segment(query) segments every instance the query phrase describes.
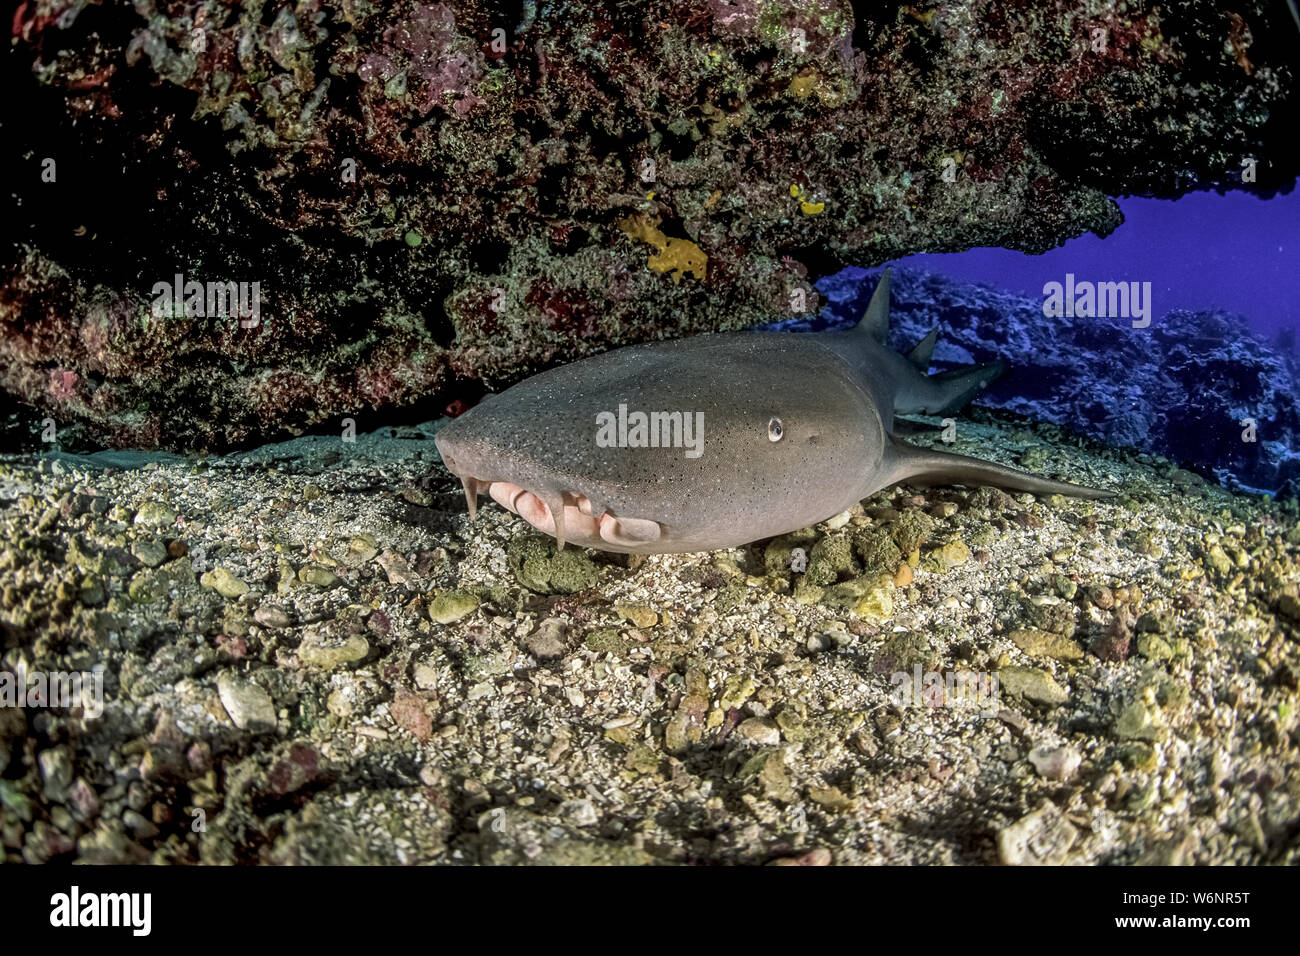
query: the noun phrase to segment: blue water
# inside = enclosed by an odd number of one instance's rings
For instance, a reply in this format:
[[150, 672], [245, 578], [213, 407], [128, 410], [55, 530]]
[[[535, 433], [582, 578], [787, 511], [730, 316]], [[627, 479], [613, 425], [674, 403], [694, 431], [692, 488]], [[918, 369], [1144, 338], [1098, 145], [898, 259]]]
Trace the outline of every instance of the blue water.
[[1280, 331], [1300, 329], [1300, 191], [1264, 200], [1247, 193], [1194, 193], [1174, 201], [1137, 198], [1118, 199], [1126, 222], [1107, 238], [1085, 235], [1038, 256], [986, 246], [955, 254], [918, 254], [898, 260], [898, 264], [928, 269], [962, 280], [984, 282], [1040, 298], [1046, 281], [1062, 282], [1069, 271], [1079, 280], [1152, 282], [1153, 315], [1158, 317], [1173, 309], [1222, 309], [1242, 314], [1253, 328], [1273, 339]]
[[[979, 248], [953, 254], [919, 254], [896, 260], [891, 313], [891, 346], [905, 351], [931, 328], [941, 329], [935, 362], [955, 365], [1003, 360], [1011, 367], [976, 402], [1062, 425], [1110, 444], [1162, 454], [1230, 487], [1295, 497], [1300, 488], [1300, 333], [1300, 192], [1262, 200], [1251, 194], [1193, 194], [1174, 201], [1132, 198], [1118, 200], [1126, 221], [1106, 239], [1087, 234], [1039, 256], [996, 248]], [[1065, 283], [1069, 273], [1079, 282], [1150, 282], [1149, 328], [1133, 328], [1128, 312], [1119, 317], [1044, 318], [1045, 283]], [[802, 317], [774, 326], [795, 331], [844, 326], [858, 320], [878, 279], [878, 271], [850, 267], [816, 283], [827, 304], [815, 318]], [[1242, 439], [1246, 418], [1259, 426], [1254, 439]]]

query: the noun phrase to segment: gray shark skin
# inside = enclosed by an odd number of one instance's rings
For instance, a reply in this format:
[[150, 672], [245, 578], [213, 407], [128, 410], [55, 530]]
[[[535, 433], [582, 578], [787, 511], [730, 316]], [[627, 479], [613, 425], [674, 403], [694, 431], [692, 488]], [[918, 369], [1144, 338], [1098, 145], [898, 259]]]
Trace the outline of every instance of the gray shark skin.
[[[713, 334], [664, 343], [625, 347], [538, 374], [484, 401], [438, 431], [434, 441], [447, 469], [462, 480], [471, 517], [475, 517], [478, 495], [486, 494], [557, 540], [605, 551], [648, 554], [722, 550], [810, 526], [895, 483], [992, 485], [1037, 493], [1102, 499], [1114, 493], [1042, 478], [974, 458], [914, 447], [895, 437], [895, 414], [946, 414], [958, 410], [1003, 370], [1000, 363], [927, 377], [934, 332], [905, 357], [886, 348], [890, 275], [886, 271], [859, 326], [847, 332]], [[703, 426], [701, 436], [664, 431], [665, 444], [678, 438], [676, 447], [611, 446], [609, 424], [622, 405], [627, 413], [675, 412]]]

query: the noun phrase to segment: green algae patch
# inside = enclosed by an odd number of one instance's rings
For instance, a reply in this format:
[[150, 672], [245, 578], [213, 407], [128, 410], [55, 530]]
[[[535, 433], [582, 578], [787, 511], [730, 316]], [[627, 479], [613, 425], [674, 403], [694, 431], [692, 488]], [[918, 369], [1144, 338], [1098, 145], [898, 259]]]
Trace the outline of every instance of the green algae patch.
[[904, 562], [905, 549], [901, 549], [897, 543], [897, 536], [883, 528], [872, 528], [853, 536], [853, 550], [862, 566], [864, 573], [871, 574], [888, 574], [892, 576]]
[[1082, 647], [1075, 641], [1062, 635], [1033, 628], [1013, 630], [1008, 637], [1024, 652], [1032, 657], [1044, 657], [1065, 661], [1081, 660], [1084, 655]]
[[626, 650], [628, 643], [619, 630], [612, 628], [595, 629], [585, 635], [583, 641], [585, 647], [596, 653], [607, 653], [618, 654]]
[[200, 583], [203, 587], [213, 589], [223, 596], [229, 599], [236, 599], [249, 592], [249, 586], [226, 567], [218, 566], [200, 576]]
[[435, 622], [441, 624], [450, 624], [460, 620], [472, 613], [479, 607], [480, 600], [476, 595], [460, 590], [449, 590], [439, 593], [430, 604], [428, 610], [429, 617]]
[[851, 540], [847, 534], [834, 534], [821, 539], [814, 545], [809, 555], [806, 575], [806, 579], [809, 583], [821, 586], [835, 583], [842, 574], [852, 573], [854, 569]]
[[909, 554], [918, 549], [928, 541], [936, 526], [935, 520], [920, 509], [910, 509], [901, 513], [890, 525], [889, 531], [895, 544], [903, 554]]
[[817, 540], [816, 532], [810, 527], [772, 539], [764, 549], [764, 569], [767, 574], [773, 576], [783, 576], [792, 572], [799, 573], [806, 571], [810, 553]]
[[516, 579], [527, 589], [539, 594], [570, 594], [595, 587], [599, 580], [598, 568], [586, 553], [572, 549], [557, 552], [550, 540], [535, 536], [526, 536], [512, 540], [507, 550], [507, 562]]
[[1061, 686], [1052, 675], [1042, 669], [1029, 667], [1007, 667], [1001, 669], [998, 674], [1001, 687], [1009, 694], [1050, 706], [1064, 704], [1069, 698], [1068, 691]]
[[335, 670], [364, 659], [370, 654], [370, 645], [366, 638], [359, 634], [345, 635], [331, 635], [320, 632], [314, 632], [305, 637], [297, 651], [299, 660], [304, 664], [324, 670]]

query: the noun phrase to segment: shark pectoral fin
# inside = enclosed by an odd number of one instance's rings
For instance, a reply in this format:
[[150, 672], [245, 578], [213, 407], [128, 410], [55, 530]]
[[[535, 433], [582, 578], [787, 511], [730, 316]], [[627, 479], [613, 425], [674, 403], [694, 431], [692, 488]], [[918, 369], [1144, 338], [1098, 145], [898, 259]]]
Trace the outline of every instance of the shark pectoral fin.
[[934, 327], [906, 356], [910, 363], [922, 373], [928, 372], [931, 362], [933, 352], [938, 336], [938, 328]]
[[891, 434], [903, 436], [916, 435], [941, 431], [944, 426], [940, 424], [933, 424], [926, 422], [919, 422], [895, 416], [893, 420], [893, 429]]
[[1088, 499], [1100, 499], [1116, 497], [1115, 492], [1047, 479], [998, 464], [967, 456], [921, 448], [895, 440], [896, 461], [889, 484], [908, 481], [924, 484], [943, 484], [988, 485], [1042, 495], [1058, 494]]
[[938, 394], [930, 400], [938, 407], [925, 409], [932, 415], [946, 415], [959, 411], [979, 393], [1006, 370], [1005, 362], [997, 362], [961, 368], [931, 376], [926, 380], [931, 389]]

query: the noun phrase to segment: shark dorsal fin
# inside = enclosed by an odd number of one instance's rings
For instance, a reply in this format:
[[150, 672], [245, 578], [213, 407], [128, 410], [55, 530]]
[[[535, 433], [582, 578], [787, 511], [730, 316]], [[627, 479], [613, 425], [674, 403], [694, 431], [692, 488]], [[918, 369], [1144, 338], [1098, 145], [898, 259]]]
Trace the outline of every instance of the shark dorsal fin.
[[867, 308], [855, 331], [868, 336], [879, 343], [885, 344], [889, 326], [890, 284], [890, 269], [886, 267], [874, 291]]
[[938, 336], [938, 327], [931, 330], [906, 356], [909, 362], [916, 368], [924, 373], [928, 372], [931, 363], [932, 355]]

